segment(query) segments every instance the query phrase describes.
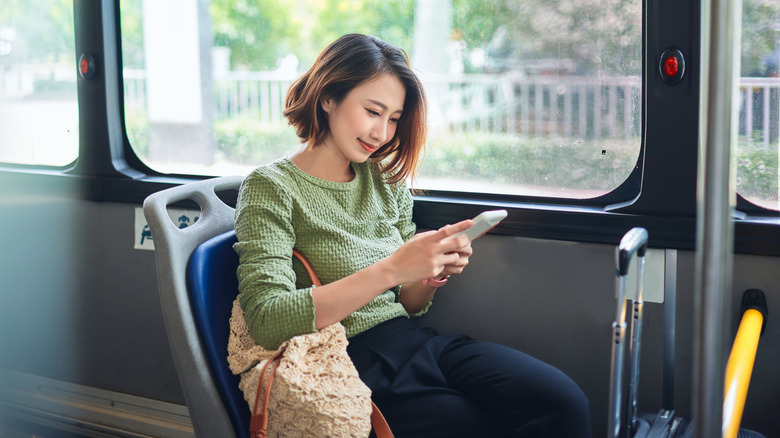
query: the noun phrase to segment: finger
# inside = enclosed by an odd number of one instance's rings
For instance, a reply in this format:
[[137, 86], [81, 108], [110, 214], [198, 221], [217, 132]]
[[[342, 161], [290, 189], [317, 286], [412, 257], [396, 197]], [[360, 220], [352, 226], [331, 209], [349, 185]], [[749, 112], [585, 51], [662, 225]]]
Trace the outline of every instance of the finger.
[[464, 266], [451, 265], [447, 265], [443, 271], [442, 272], [443, 274], [450, 275], [458, 275], [462, 273], [465, 268]]
[[439, 260], [439, 263], [445, 267], [449, 266], [454, 265], [458, 262], [460, 258], [458, 254], [456, 253], [445, 253], [447, 254], [443, 254]]
[[446, 225], [435, 232], [431, 237], [440, 241], [459, 232], [463, 231], [467, 229], [473, 225], [473, 221], [470, 219], [466, 219], [468, 220], [461, 221], [454, 224]]
[[415, 234], [410, 240], [415, 239], [419, 239], [434, 235], [437, 232], [434, 230], [428, 230], [430, 231], [426, 231]]
[[469, 261], [469, 257], [468, 256], [460, 255], [460, 256], [457, 262], [455, 262], [455, 265], [458, 266], [464, 266], [468, 265]]
[[468, 257], [459, 257], [459, 259], [455, 262], [446, 266], [446, 268], [461, 268], [459, 269], [465, 268], [468, 264], [469, 262]]
[[[462, 256], [467, 256], [472, 254], [473, 253], [473, 249], [471, 245], [471, 241], [465, 236], [461, 236], [463, 237], [462, 242], [463, 242], [463, 246], [459, 247], [456, 251], [458, 253]], [[460, 238], [460, 236], [458, 237], [452, 237], [449, 239], [455, 240], [459, 238]]]
[[471, 246], [470, 241], [467, 245], [461, 248], [457, 251], [460, 255], [462, 257], [467, 257], [473, 254], [473, 250]]
[[470, 246], [470, 242], [467, 236], [463, 235], [455, 237], [451, 237], [444, 239], [440, 242], [442, 250], [446, 252], [452, 252], [459, 253], [466, 248]]
[[460, 267], [461, 268], [456, 268], [452, 267], [454, 268], [446, 269], [443, 272], [443, 273], [449, 276], [450, 275], [459, 275], [463, 273], [464, 268]]

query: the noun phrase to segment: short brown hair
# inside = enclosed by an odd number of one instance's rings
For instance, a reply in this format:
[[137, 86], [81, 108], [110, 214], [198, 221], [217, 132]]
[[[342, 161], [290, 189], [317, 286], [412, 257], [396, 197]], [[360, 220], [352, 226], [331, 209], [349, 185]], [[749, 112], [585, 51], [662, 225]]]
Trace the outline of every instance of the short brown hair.
[[321, 144], [329, 134], [328, 118], [320, 103], [328, 97], [339, 104], [352, 89], [383, 74], [392, 74], [400, 80], [406, 91], [403, 109], [394, 137], [371, 155], [370, 159], [381, 166], [380, 171], [391, 184], [413, 176], [417, 169], [426, 136], [426, 101], [422, 84], [410, 68], [409, 60], [405, 52], [375, 37], [358, 34], [346, 34], [326, 47], [308, 71], [291, 85], [287, 93], [284, 115], [295, 128], [301, 142], [308, 142], [314, 146]]

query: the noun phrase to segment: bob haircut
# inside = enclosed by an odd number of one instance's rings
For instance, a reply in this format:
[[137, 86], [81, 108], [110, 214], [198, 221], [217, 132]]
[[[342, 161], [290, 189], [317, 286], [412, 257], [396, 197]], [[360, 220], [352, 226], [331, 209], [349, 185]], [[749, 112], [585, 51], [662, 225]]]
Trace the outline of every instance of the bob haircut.
[[302, 143], [308, 142], [315, 147], [323, 142], [330, 133], [327, 114], [320, 103], [331, 98], [339, 105], [350, 91], [361, 84], [375, 79], [384, 74], [392, 74], [400, 80], [406, 92], [402, 113], [394, 137], [371, 155], [370, 160], [379, 166], [379, 171], [388, 183], [396, 183], [410, 177], [415, 177], [426, 136], [426, 100], [421, 83], [410, 67], [409, 59], [404, 51], [372, 36], [357, 34], [346, 34], [326, 47], [308, 71], [291, 85], [287, 93], [284, 115], [295, 129]]

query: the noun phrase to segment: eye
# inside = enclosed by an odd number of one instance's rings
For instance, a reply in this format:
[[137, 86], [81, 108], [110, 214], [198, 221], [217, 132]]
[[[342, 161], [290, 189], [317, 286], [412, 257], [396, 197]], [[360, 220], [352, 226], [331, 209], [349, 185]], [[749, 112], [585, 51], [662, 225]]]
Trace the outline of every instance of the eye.
[[398, 123], [400, 119], [398, 118], [390, 118], [389, 121], [394, 124], [397, 124]]
[[370, 109], [366, 109], [367, 112], [372, 116], [376, 117], [380, 116], [380, 113], [376, 111]]

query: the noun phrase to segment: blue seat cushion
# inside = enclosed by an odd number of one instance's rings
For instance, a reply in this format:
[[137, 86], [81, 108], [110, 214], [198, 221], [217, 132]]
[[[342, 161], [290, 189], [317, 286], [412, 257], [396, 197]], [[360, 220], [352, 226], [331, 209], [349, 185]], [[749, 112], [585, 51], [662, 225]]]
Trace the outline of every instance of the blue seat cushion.
[[227, 346], [230, 332], [229, 321], [232, 309], [232, 304], [238, 293], [237, 275], [238, 257], [232, 246], [237, 240], [233, 230], [216, 236], [200, 244], [192, 254], [187, 266], [187, 283], [193, 314], [211, 371], [222, 398], [223, 403], [232, 421], [238, 437], [247, 436], [249, 429], [250, 411], [238, 387], [239, 377], [232, 374], [227, 363]]

